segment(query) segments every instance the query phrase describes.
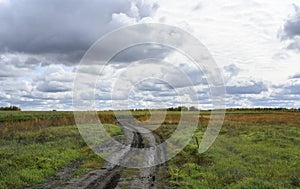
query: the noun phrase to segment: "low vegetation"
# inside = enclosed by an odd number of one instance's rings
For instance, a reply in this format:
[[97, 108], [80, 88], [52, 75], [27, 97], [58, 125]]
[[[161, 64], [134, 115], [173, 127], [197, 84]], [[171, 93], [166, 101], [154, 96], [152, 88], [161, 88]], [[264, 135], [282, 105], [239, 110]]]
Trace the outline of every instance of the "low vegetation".
[[[47, 181], [47, 178], [52, 175], [60, 169], [75, 161], [80, 161], [81, 163], [76, 171], [73, 172], [74, 176], [79, 176], [91, 170], [102, 167], [104, 161], [98, 156], [94, 154], [90, 148], [86, 146], [75, 125], [67, 126], [57, 126], [37, 128], [28, 126], [25, 131], [21, 126], [20, 130], [12, 125], [10, 126], [14, 129], [4, 131], [7, 126], [1, 128], [0, 139], [0, 188], [21, 188], [38, 184], [39, 183]], [[105, 127], [108, 132], [113, 136], [121, 134], [121, 127], [114, 125], [106, 124]]]
[[[300, 188], [300, 114], [296, 112], [291, 112], [263, 110], [259, 111], [255, 110], [232, 110], [227, 113], [223, 127], [217, 139], [211, 148], [203, 154], [198, 154], [198, 147], [209, 120], [209, 111], [201, 111], [199, 118], [200, 122], [194, 137], [186, 148], [166, 164], [161, 185], [169, 186], [171, 188]], [[102, 167], [104, 160], [93, 153], [91, 149], [87, 147], [74, 124], [73, 112], [60, 112], [56, 111], [46, 112], [12, 112], [2, 111], [0, 115], [0, 188], [22, 188], [44, 182], [60, 169], [71, 164], [75, 161], [80, 162], [76, 170], [72, 172], [73, 176], [77, 177], [91, 170]], [[154, 131], [164, 139], [172, 135], [180, 119], [180, 112], [169, 111], [162, 126]], [[107, 131], [113, 136], [121, 134], [121, 127], [115, 125], [116, 121], [112, 111], [99, 112], [99, 116]], [[137, 110], [132, 113], [139, 121], [147, 121], [151, 115], [149, 111]], [[195, 116], [199, 115], [199, 111], [189, 111], [185, 113]]]
[[[198, 154], [198, 147], [199, 141], [205, 130], [208, 122], [208, 118], [203, 118], [194, 137], [188, 146], [174, 158], [168, 162], [168, 180], [167, 184], [172, 188], [271, 188], [300, 188], [300, 120], [299, 113], [283, 113], [281, 114], [248, 114], [232, 115], [226, 116], [224, 125], [217, 139], [211, 148], [203, 154]], [[168, 139], [175, 127], [170, 125], [165, 125], [155, 132]]]

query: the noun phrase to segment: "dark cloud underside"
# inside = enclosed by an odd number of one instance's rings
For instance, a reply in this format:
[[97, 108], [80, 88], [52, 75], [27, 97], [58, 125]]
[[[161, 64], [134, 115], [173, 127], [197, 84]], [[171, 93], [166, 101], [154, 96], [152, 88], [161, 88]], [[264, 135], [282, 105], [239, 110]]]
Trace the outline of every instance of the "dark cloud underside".
[[284, 25], [283, 32], [282, 36], [280, 37], [284, 40], [291, 40], [290, 44], [288, 46], [289, 49], [293, 49], [300, 50], [300, 8], [296, 5], [294, 5], [295, 11], [294, 15], [289, 18]]

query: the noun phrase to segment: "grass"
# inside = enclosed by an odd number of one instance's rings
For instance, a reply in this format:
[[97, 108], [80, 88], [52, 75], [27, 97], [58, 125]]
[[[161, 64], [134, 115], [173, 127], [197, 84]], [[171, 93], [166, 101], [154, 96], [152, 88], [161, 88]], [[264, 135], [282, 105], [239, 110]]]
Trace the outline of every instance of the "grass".
[[[30, 128], [32, 125], [38, 124], [43, 126], [47, 125], [52, 126], [54, 125], [59, 126], [66, 125], [70, 125], [70, 123], [74, 124], [75, 123], [74, 119], [74, 115], [73, 112], [69, 111], [0, 111], [0, 126], [10, 125], [15, 124], [21, 123], [20, 126], [27, 124], [28, 124]], [[100, 111], [102, 112], [98, 112], [99, 117], [102, 123], [108, 123], [112, 124], [115, 123], [115, 118], [111, 111]], [[49, 123], [48, 124], [49, 121], [53, 121]]]
[[69, 117], [73, 117], [73, 113], [68, 111], [62, 112], [61, 110], [60, 112], [54, 111], [20, 111], [16, 112], [12, 111], [0, 111], [0, 123], [9, 122], [26, 121], [36, 119], [40, 119], [59, 118], [63, 117], [65, 118]]
[[[4, 123], [21, 122], [33, 120], [41, 120], [57, 118], [72, 118], [74, 117], [73, 112], [69, 111], [0, 111], [0, 123]], [[287, 110], [283, 111], [275, 110], [255, 110], [255, 111], [250, 109], [232, 110], [228, 109], [226, 113], [228, 114], [226, 115], [233, 114], [265, 114], [284, 113], [289, 111]], [[99, 111], [98, 113], [99, 115], [101, 120], [106, 123], [114, 121], [110, 118], [113, 118], [113, 112], [111, 111]], [[138, 110], [140, 111], [133, 111], [132, 114], [137, 118], [143, 118], [151, 116], [149, 111]], [[180, 115], [181, 112], [175, 111], [168, 111], [168, 115]], [[200, 113], [202, 115], [210, 115], [210, 111], [206, 110], [201, 110]], [[186, 114], [199, 114], [199, 112], [197, 111], [187, 111]], [[120, 112], [118, 113], [122, 115], [122, 111]]]
[[[160, 185], [165, 185], [171, 188], [300, 188], [300, 113], [292, 112], [242, 111], [227, 112], [224, 124], [217, 139], [211, 148], [205, 154], [199, 154], [196, 138], [200, 141], [208, 123], [210, 111], [201, 112], [200, 123], [194, 137], [188, 146], [174, 158], [167, 162], [166, 167], [162, 174], [164, 179]], [[76, 127], [71, 125], [73, 117], [72, 112], [0, 112], [0, 188], [22, 188], [44, 182], [60, 169], [74, 161], [81, 161], [80, 165], [73, 173], [75, 177], [80, 176], [88, 171], [102, 167], [104, 162], [100, 157], [94, 154], [90, 148], [86, 146]], [[180, 119], [180, 112], [168, 112], [167, 116], [162, 125], [155, 132], [165, 139], [171, 136]], [[114, 115], [109, 111], [99, 112], [99, 116], [107, 131], [113, 136], [122, 134], [119, 126], [114, 125], [115, 121]], [[141, 121], [147, 121], [151, 115], [146, 111], [136, 111], [132, 114]], [[199, 115], [199, 112], [184, 112], [192, 116]], [[130, 176], [130, 169], [126, 169]]]
[[[219, 136], [211, 148], [205, 154], [199, 154], [197, 143], [195, 138], [187, 147], [174, 158], [168, 162], [168, 178], [167, 184], [173, 188], [300, 188], [300, 134], [299, 121], [299, 114], [286, 113], [285, 117], [271, 114], [260, 116], [243, 115], [239, 116], [227, 117]], [[202, 122], [195, 135], [200, 139], [206, 129], [207, 122]], [[155, 131], [162, 133], [162, 136], [167, 137], [170, 135], [169, 131], [173, 129], [171, 125], [165, 125], [161, 130]], [[257, 118], [261, 121], [256, 122]], [[294, 118], [289, 120], [286, 118]]]
[[[18, 131], [11, 133], [6, 133], [6, 135], [1, 135], [0, 144], [0, 188], [21, 188], [34, 185], [46, 181], [47, 178], [55, 173], [59, 169], [73, 161], [78, 160], [82, 162], [82, 163], [73, 175], [77, 176], [82, 175], [90, 170], [102, 167], [104, 161], [99, 156], [95, 155], [89, 147], [87, 147], [77, 130], [76, 126], [60, 126], [58, 127], [51, 127], [40, 129], [31, 128], [31, 130], [25, 131]], [[121, 134], [121, 128], [118, 126], [106, 124], [105, 127], [108, 132], [112, 135], [117, 135]]]

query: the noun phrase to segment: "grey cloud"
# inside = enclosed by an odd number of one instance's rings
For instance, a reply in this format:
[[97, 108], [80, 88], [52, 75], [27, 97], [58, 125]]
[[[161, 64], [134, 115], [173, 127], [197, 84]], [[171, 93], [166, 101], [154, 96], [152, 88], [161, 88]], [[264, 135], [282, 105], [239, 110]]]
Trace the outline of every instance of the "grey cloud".
[[0, 64], [1, 67], [0, 72], [0, 78], [18, 77], [23, 75], [25, 73], [23, 72], [21, 71], [23, 70], [17, 69], [13, 66], [11, 65], [1, 65], [1, 62]]
[[[137, 9], [139, 19], [140, 18], [146, 17], [153, 16], [154, 11], [152, 10], [157, 10], [159, 7], [159, 5], [155, 3], [151, 3], [151, 1], [150, 0], [142, 1], [136, 0], [135, 3], [134, 7], [138, 8]], [[147, 2], [149, 3], [144, 3]]]
[[282, 91], [282, 92], [270, 95], [271, 96], [267, 99], [265, 100], [272, 101], [277, 101], [283, 103], [285, 102], [283, 101], [299, 101], [300, 99], [300, 95], [295, 95], [287, 94]]
[[284, 30], [285, 34], [284, 37], [290, 38], [294, 38], [295, 36], [299, 36], [300, 34], [300, 8], [296, 5], [294, 5], [295, 13], [290, 19], [288, 19], [284, 25]]
[[5, 93], [0, 91], [0, 98], [1, 102], [3, 100], [5, 100], [10, 98], [10, 95], [6, 94]]
[[[12, 0], [7, 4], [0, 4], [0, 80], [0, 92], [1, 104], [5, 105], [10, 104], [15, 104], [27, 109], [46, 109], [50, 107], [58, 109], [63, 105], [66, 109], [71, 106], [71, 96], [66, 96], [72, 88], [73, 75], [72, 71], [62, 70], [50, 65], [55, 64], [75, 65], [81, 57], [87, 48], [96, 40], [105, 33], [119, 27], [127, 24], [130, 22], [135, 23], [144, 18], [153, 14], [157, 8], [157, 5], [151, 1], [120, 0], [114, 1], [96, 1], [92, 0], [88, 2], [83, 0], [75, 1], [68, 0], [64, 1], [52, 0], [39, 1], [35, 0], [21, 1]], [[139, 56], [144, 52], [139, 49], [140, 51], [128, 53], [122, 57], [117, 61], [126, 60], [134, 55]], [[160, 51], [154, 48], [148, 50], [146, 54], [154, 55]], [[46, 67], [38, 67], [41, 65]]]
[[238, 86], [227, 86], [226, 89], [227, 93], [230, 94], [259, 94], [263, 92], [268, 90], [266, 85], [262, 82], [258, 82], [252, 81], [252, 83], [251, 85], [247, 85], [243, 86], [244, 85]]
[[233, 77], [238, 75], [241, 69], [239, 69], [235, 64], [231, 64], [229, 65], [224, 67], [225, 72], [229, 73], [228, 74], [228, 77], [226, 79], [227, 81], [231, 79]]
[[22, 95], [21, 97], [29, 99], [38, 100], [58, 100], [56, 98], [52, 97], [48, 97], [40, 95], [38, 96], [32, 94], [28, 94], [26, 95]]
[[285, 87], [285, 93], [297, 95], [300, 95], [300, 84], [295, 84], [293, 85], [292, 85]]
[[53, 100], [37, 99], [31, 100], [33, 99], [12, 99], [8, 101], [10, 102], [1, 102], [0, 104], [5, 106], [6, 105], [16, 105], [21, 107], [23, 111], [24, 110], [50, 110], [54, 109], [61, 110], [69, 110], [72, 106], [72, 102], [66, 99]]
[[11, 65], [12, 66], [16, 68], [14, 69], [31, 69], [36, 67], [40, 65], [41, 65], [41, 60], [40, 60], [36, 57], [28, 56], [20, 54], [3, 54], [0, 58], [0, 64], [2, 63], [7, 65]]
[[27, 93], [31, 92], [32, 88], [32, 84], [31, 83], [26, 81], [22, 81], [14, 79], [8, 78], [10, 79], [6, 79], [5, 81], [0, 83], [0, 90], [9, 95], [14, 95], [22, 93]]
[[13, 59], [11, 60], [6, 58], [2, 56], [0, 56], [0, 78], [4, 78], [17, 77], [24, 76], [26, 75], [28, 70], [23, 68], [22, 66], [19, 67], [20, 62], [18, 58]]
[[157, 93], [155, 92], [145, 91], [140, 92], [135, 94], [130, 94], [128, 99], [130, 103], [137, 103], [138, 107], [139, 106], [143, 104], [149, 104], [147, 105], [158, 103], [163, 106], [167, 103], [172, 103], [172, 104], [176, 102], [176, 94], [173, 94], [173, 96], [163, 95], [157, 95]]
[[173, 97], [177, 95], [175, 91], [174, 90], [170, 90], [168, 91], [161, 91], [153, 93], [153, 96], [156, 97]]
[[136, 61], [144, 59], [148, 59], [150, 58], [155, 59], [153, 58], [161, 59], [165, 58], [167, 55], [174, 51], [174, 50], [167, 47], [161, 45], [151, 44], [144, 44], [140, 45], [137, 45], [129, 48], [122, 51], [116, 55], [111, 59], [111, 62], [129, 62]]
[[[248, 98], [249, 101], [251, 105], [251, 107], [295, 107], [295, 105], [292, 99], [286, 98], [283, 96], [282, 95], [279, 99], [270, 97], [266, 97], [258, 99]], [[238, 103], [239, 101], [239, 99], [234, 99], [235, 102], [237, 102], [237, 107], [241, 107], [242, 106]], [[229, 106], [232, 106], [233, 102], [232, 104], [229, 104]]]
[[292, 79], [300, 79], [300, 73], [298, 73], [294, 75], [288, 78]]
[[294, 38], [287, 47], [289, 49], [294, 50], [292, 49], [300, 50], [300, 36], [298, 36], [294, 37]]
[[280, 37], [283, 40], [289, 40], [290, 42], [289, 46], [288, 44], [288, 49], [293, 49], [300, 50], [300, 8], [296, 5], [294, 5], [295, 14], [286, 21], [283, 27], [283, 30]]
[[[70, 92], [59, 93], [55, 93], [41, 92], [36, 89], [35, 83], [20, 81], [9, 81], [5, 83], [11, 87], [3, 88], [0, 83], [1, 88], [3, 92], [0, 91], [0, 98], [3, 97], [0, 102], [0, 106], [15, 105], [19, 106], [25, 110], [43, 110], [60, 109], [64, 109], [66, 110], [72, 108], [72, 97]], [[64, 106], [64, 108], [61, 107]]]
[[103, 100], [107, 101], [112, 100], [112, 98], [111, 93], [105, 92], [99, 92], [95, 94], [95, 100]]
[[170, 68], [163, 67], [162, 66], [161, 71], [164, 75], [164, 79], [169, 82], [170, 86], [172, 86], [174, 88], [183, 88], [193, 86], [202, 85], [206, 85], [207, 83], [207, 81], [204, 74], [201, 70], [195, 69], [192, 68], [192, 69], [184, 64], [180, 64], [178, 68], [176, 67], [168, 67]]
[[203, 7], [204, 6], [200, 3], [198, 3], [193, 9], [193, 11], [198, 11], [202, 9]]
[[42, 92], [51, 92], [49, 93], [64, 92], [71, 91], [72, 89], [71, 87], [63, 83], [55, 81], [48, 81], [50, 82], [45, 82], [41, 83], [37, 86], [37, 90], [41, 91]]
[[172, 90], [172, 87], [166, 83], [162, 81], [150, 79], [145, 81], [144, 80], [141, 84], [140, 82], [137, 86], [135, 86], [137, 90], [137, 92], [140, 91], [167, 91]]
[[295, 76], [289, 77], [293, 80], [290, 80], [284, 84], [277, 85], [273, 85], [272, 87], [277, 90], [276, 91], [275, 95], [273, 93], [273, 97], [274, 96], [276, 96], [280, 98], [280, 96], [298, 95], [300, 95], [300, 80], [297, 78], [300, 76], [299, 74], [293, 75]]
[[74, 76], [72, 72], [68, 72], [64, 70], [61, 66], [49, 66], [43, 73], [35, 78], [37, 85], [36, 89], [41, 92], [50, 92], [48, 93], [64, 92], [71, 91], [73, 86], [72, 81], [73, 83], [73, 78]]
[[28, 57], [24, 62], [20, 61], [19, 60], [19, 64], [16, 64], [16, 67], [21, 67], [21, 68], [23, 67], [27, 67], [28, 69], [28, 67], [32, 68], [37, 66], [41, 64], [41, 61], [33, 57]]
[[112, 15], [122, 14], [137, 21], [145, 17], [152, 16], [158, 7], [158, 5], [150, 1], [120, 0], [111, 1], [107, 0], [97, 1], [99, 0], [92, 0], [88, 1], [84, 0], [43, 0], [45, 1], [35, 0], [20, 1], [18, 0], [11, 0], [5, 4], [0, 4], [0, 52], [20, 52], [30, 54], [46, 54], [56, 56], [57, 61], [63, 61], [70, 62], [78, 61], [89, 46], [105, 33], [128, 23], [121, 21], [117, 22], [113, 20]]

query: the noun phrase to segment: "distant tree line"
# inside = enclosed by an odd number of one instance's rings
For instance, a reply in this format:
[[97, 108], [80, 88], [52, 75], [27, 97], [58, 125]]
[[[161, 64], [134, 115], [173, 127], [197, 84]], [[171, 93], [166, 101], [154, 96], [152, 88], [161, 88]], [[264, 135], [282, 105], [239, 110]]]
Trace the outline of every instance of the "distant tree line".
[[15, 106], [10, 106], [8, 107], [0, 107], [0, 111], [21, 111], [21, 109], [19, 107]]
[[166, 109], [169, 111], [199, 111], [199, 109], [193, 106], [189, 107], [183, 106], [179, 106], [177, 107], [171, 107]]
[[281, 108], [283, 107], [275, 108], [259, 107], [257, 108], [229, 108], [225, 110], [228, 111], [238, 111], [242, 110], [249, 111], [275, 111], [290, 112], [295, 112], [300, 111], [300, 108]]
[[[167, 108], [167, 111], [199, 111], [199, 109], [193, 106], [191, 107], [181, 106], [177, 106], [179, 107], [171, 107]], [[149, 111], [149, 109], [131, 109], [131, 111]], [[166, 110], [164, 109], [154, 109], [157, 110]]]
[[[229, 108], [225, 110], [228, 111], [258, 111], [256, 112], [263, 111], [274, 111], [281, 112], [300, 112], [300, 108], [281, 108], [283, 107], [275, 108], [263, 107], [259, 107], [257, 108]], [[183, 106], [179, 106], [177, 107], [171, 107], [167, 108], [167, 111], [199, 111], [201, 110], [193, 106], [189, 107]], [[151, 111], [148, 109], [131, 109], [131, 111]], [[154, 109], [157, 110], [166, 110], [164, 109]], [[206, 111], [210, 111], [212, 110], [208, 110]]]

